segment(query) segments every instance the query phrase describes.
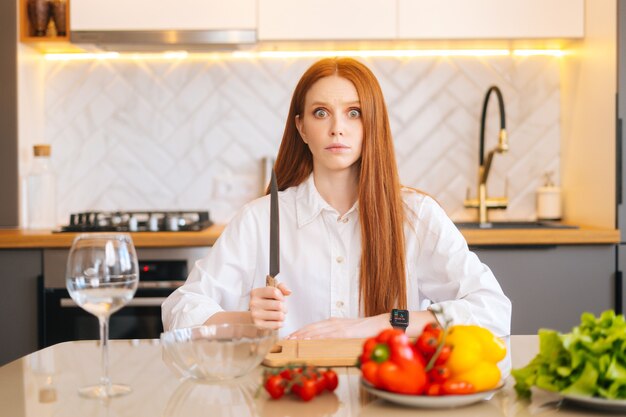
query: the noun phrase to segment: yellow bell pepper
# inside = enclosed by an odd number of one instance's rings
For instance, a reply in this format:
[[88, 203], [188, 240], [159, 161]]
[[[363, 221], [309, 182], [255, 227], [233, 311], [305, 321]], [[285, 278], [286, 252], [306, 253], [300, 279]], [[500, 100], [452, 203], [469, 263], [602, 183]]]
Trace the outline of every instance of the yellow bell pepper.
[[488, 329], [472, 325], [458, 325], [450, 327], [445, 343], [452, 347], [452, 352], [446, 364], [451, 373], [450, 380], [470, 382], [474, 386], [477, 392], [491, 389], [499, 384], [501, 376], [497, 363], [506, 356], [506, 348], [504, 342], [492, 334]]

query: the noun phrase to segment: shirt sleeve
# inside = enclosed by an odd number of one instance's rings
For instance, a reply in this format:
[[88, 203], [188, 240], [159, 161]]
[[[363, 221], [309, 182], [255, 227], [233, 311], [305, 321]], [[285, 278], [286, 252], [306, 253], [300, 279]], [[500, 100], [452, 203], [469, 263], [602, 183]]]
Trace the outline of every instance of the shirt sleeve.
[[162, 304], [162, 319], [165, 330], [203, 325], [208, 318], [218, 312], [225, 311], [242, 311], [247, 310], [249, 295], [254, 283], [257, 250], [254, 245], [257, 240], [258, 229], [250, 209], [247, 205], [230, 221], [206, 257], [196, 262], [184, 285], [175, 290]]
[[419, 288], [422, 295], [434, 302], [429, 308], [442, 323], [449, 319], [452, 324], [475, 324], [488, 328], [498, 336], [510, 335], [511, 309], [511, 302], [505, 295], [490, 268], [481, 262], [475, 253], [471, 252], [464, 237], [444, 211], [432, 198], [426, 196], [419, 210], [416, 232], [421, 248], [417, 257], [418, 268], [421, 272], [419, 276]]

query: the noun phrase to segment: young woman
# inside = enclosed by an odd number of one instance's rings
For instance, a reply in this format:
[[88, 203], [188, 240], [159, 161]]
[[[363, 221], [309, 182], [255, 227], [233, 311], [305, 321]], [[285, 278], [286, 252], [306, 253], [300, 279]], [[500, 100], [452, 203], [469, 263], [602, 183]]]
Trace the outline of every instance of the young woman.
[[448, 319], [455, 324], [470, 323], [486, 326], [502, 337], [510, 333], [511, 305], [491, 271], [468, 248], [462, 235], [438, 204], [428, 195], [400, 186], [386, 107], [379, 84], [370, 70], [355, 59], [342, 58], [320, 60], [307, 70], [295, 89], [275, 167], [279, 191], [280, 223], [280, 283], [277, 288], [264, 286], [269, 267], [269, 195], [245, 205], [227, 226], [207, 257], [197, 262], [185, 284], [170, 295], [163, 305], [163, 321], [166, 329], [224, 322], [250, 322], [279, 330], [280, 336], [293, 338], [370, 337], [390, 326], [391, 309], [407, 309], [401, 315], [408, 316], [407, 335], [416, 336], [427, 322]]

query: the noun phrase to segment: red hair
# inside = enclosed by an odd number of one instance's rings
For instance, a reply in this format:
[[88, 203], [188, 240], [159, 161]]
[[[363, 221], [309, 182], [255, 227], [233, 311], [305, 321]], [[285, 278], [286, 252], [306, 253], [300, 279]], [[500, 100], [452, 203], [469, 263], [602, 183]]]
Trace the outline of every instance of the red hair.
[[360, 167], [358, 197], [362, 247], [361, 251], [360, 288], [360, 298], [363, 302], [365, 315], [370, 316], [390, 311], [394, 308], [406, 308], [406, 298], [405, 243], [403, 229], [404, 214], [393, 144], [386, 107], [380, 86], [374, 75], [365, 65], [351, 58], [331, 58], [318, 61], [307, 70], [298, 83], [293, 94], [282, 140], [275, 164], [278, 187], [281, 190], [298, 185], [308, 178], [314, 168], [312, 154], [300, 135], [295, 124], [296, 116], [302, 117], [307, 92], [321, 78], [336, 75], [351, 81], [355, 87], [360, 100], [363, 128], [363, 140]]

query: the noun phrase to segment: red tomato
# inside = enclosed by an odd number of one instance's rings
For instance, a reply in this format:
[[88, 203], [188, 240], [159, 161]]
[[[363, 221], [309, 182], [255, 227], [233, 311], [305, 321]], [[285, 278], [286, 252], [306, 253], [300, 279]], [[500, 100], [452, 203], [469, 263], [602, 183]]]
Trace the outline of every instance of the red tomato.
[[435, 362], [435, 365], [442, 365], [446, 363], [450, 356], [452, 351], [452, 347], [449, 345], [444, 345], [439, 353]]
[[430, 380], [435, 383], [442, 383], [449, 379], [451, 374], [450, 369], [444, 366], [434, 366], [428, 373]]
[[315, 381], [316, 387], [316, 394], [318, 395], [322, 393], [327, 388], [326, 379], [321, 375], [316, 377], [312, 379]]
[[337, 388], [338, 384], [338, 377], [335, 371], [329, 369], [325, 371], [324, 371], [322, 375], [323, 378], [326, 382], [326, 388], [327, 390], [332, 392], [333, 391]]
[[470, 383], [463, 381], [458, 381], [446, 380], [442, 385], [442, 393], [446, 395], [465, 395], [474, 393], [476, 391], [474, 386]]
[[285, 388], [284, 379], [279, 375], [272, 375], [266, 380], [265, 385], [266, 390], [273, 399], [278, 399], [282, 397], [285, 392]]
[[303, 378], [301, 383], [300, 388], [297, 393], [300, 398], [304, 401], [309, 401], [315, 396], [317, 392], [316, 383], [314, 380], [307, 378]]
[[428, 323], [423, 327], [422, 332], [429, 332], [433, 334], [438, 337], [442, 335], [444, 330], [439, 324], [435, 322], [430, 322], [432, 323]]
[[293, 379], [293, 373], [291, 369], [283, 369], [285, 370], [281, 371], [279, 375], [284, 379], [284, 380], [289, 381]]
[[430, 332], [424, 332], [417, 339], [415, 344], [417, 348], [422, 354], [428, 358], [435, 352], [439, 342], [436, 336]]
[[437, 383], [432, 383], [428, 384], [425, 390], [425, 394], [429, 396], [438, 396], [442, 394], [442, 388], [441, 384]]

